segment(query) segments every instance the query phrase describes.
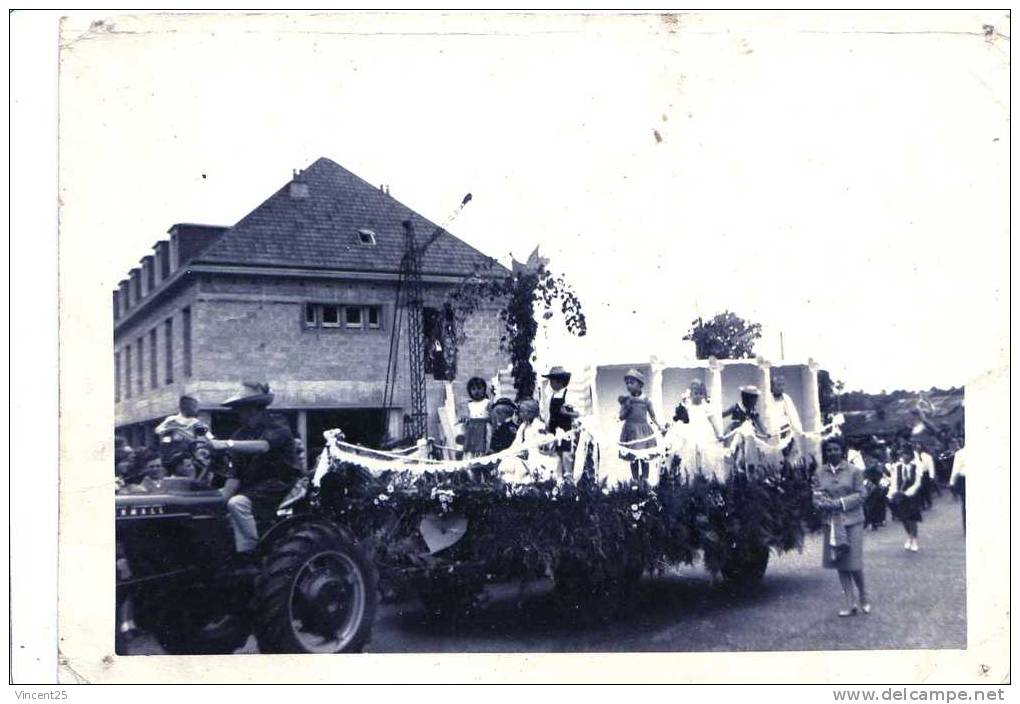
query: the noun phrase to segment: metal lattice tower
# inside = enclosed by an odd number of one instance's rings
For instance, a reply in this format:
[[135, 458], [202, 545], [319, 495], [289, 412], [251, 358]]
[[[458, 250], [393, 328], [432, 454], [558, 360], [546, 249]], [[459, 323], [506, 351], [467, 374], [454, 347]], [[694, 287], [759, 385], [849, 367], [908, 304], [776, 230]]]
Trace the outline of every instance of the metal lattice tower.
[[400, 267], [396, 294], [394, 324], [392, 328], [386, 379], [384, 387], [383, 404], [385, 408], [391, 408], [397, 380], [397, 367], [402, 313], [406, 311], [408, 340], [410, 403], [410, 409], [405, 426], [405, 435], [416, 440], [427, 437], [427, 408], [423, 318], [423, 287], [421, 269], [421, 259], [425, 252], [445, 231], [445, 226], [453, 221], [472, 197], [469, 192], [443, 226], [438, 226], [422, 245], [418, 247], [413, 223], [409, 219], [403, 222], [405, 233], [405, 250]]
[[417, 247], [413, 222], [408, 220], [403, 222], [405, 233], [405, 255], [403, 259], [401, 275], [404, 282], [406, 303], [410, 381], [410, 411], [407, 431], [412, 437], [420, 439], [427, 436], [427, 412], [423, 325], [422, 319], [423, 291], [421, 272], [420, 252]]

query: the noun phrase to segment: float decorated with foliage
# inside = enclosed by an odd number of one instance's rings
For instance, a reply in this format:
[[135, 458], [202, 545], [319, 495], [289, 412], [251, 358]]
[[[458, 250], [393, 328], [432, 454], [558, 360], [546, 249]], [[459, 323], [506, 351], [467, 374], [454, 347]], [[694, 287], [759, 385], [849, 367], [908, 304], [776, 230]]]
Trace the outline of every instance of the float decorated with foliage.
[[[770, 364], [762, 359], [715, 359], [704, 321], [696, 321], [693, 340], [707, 358], [671, 364], [653, 358], [642, 363], [587, 365], [570, 380], [566, 398], [580, 416], [573, 429], [485, 456], [460, 459], [455, 429], [437, 443], [423, 438], [415, 447], [384, 451], [347, 444], [341, 431], [329, 431], [313, 479], [318, 506], [354, 532], [375, 558], [384, 595], [417, 591], [430, 613], [456, 616], [472, 609], [487, 582], [552, 578], [556, 594], [581, 618], [603, 617], [626, 605], [642, 576], [701, 561], [712, 575], [737, 584], [753, 583], [764, 575], [770, 554], [800, 549], [806, 534], [817, 526], [811, 502], [811, 478], [820, 437], [834, 428], [823, 427], [818, 405], [817, 364]], [[803, 419], [798, 444], [755, 436], [749, 425], [724, 437], [715, 471], [693, 466], [674, 435], [660, 428], [651, 447], [631, 452], [620, 441], [616, 400], [627, 373], [636, 369], [647, 381], [647, 397], [660, 410], [685, 401], [690, 384], [696, 381], [707, 392], [706, 412], [722, 421], [724, 406], [740, 401], [740, 392], [752, 383], [766, 395], [777, 371], [785, 377], [786, 391]], [[483, 301], [502, 300], [506, 333], [501, 343], [508, 355], [516, 400], [535, 399], [547, 410], [550, 391], [534, 369], [534, 340], [540, 321], [560, 314], [569, 333], [584, 335], [587, 323], [576, 295], [562, 278], [551, 275], [537, 252], [503, 280], [478, 278], [450, 296], [457, 320], [471, 314]], [[572, 449], [573, 467], [553, 472], [547, 459], [566, 442]], [[632, 478], [628, 462], [635, 457], [652, 465], [649, 477]], [[742, 330], [745, 357], [757, 331], [753, 326]], [[711, 322], [729, 330], [735, 324], [729, 317]]]

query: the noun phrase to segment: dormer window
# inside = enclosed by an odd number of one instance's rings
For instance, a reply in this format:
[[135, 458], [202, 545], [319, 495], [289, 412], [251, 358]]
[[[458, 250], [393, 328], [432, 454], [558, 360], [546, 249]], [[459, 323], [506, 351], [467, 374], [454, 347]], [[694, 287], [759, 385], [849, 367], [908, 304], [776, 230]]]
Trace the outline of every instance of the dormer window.
[[376, 235], [373, 230], [365, 228], [359, 228], [357, 232], [360, 244], [370, 246], [376, 244]]

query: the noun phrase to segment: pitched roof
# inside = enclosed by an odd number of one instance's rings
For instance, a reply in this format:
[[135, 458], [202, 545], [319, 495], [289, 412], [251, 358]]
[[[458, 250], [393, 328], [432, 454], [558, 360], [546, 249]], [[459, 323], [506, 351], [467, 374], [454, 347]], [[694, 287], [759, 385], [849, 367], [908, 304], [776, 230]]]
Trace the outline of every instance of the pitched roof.
[[[329, 159], [319, 158], [297, 177], [307, 185], [307, 197], [292, 197], [288, 183], [227, 231], [195, 259], [200, 262], [231, 264], [388, 272], [398, 272], [405, 246], [403, 220], [413, 221], [418, 242], [423, 244], [432, 234], [437, 226], [395, 199]], [[422, 259], [422, 274], [465, 276], [492, 259], [445, 231], [427, 250]], [[375, 234], [375, 245], [360, 244], [359, 230], [369, 230]]]

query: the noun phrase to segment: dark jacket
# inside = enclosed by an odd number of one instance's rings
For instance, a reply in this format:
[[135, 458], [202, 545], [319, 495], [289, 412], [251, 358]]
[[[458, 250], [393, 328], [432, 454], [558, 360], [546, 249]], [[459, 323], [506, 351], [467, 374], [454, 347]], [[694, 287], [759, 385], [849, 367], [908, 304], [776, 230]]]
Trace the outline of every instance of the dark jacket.
[[229, 476], [240, 480], [238, 493], [246, 495], [253, 501], [277, 501], [290, 490], [300, 475], [291, 431], [285, 422], [266, 415], [252, 428], [243, 426], [233, 434], [232, 439], [237, 441], [254, 440], [265, 440], [271, 448], [266, 453], [254, 455], [232, 454], [232, 466]]
[[490, 450], [494, 453], [499, 452], [508, 448], [512, 445], [515, 439], [518, 427], [511, 419], [495, 426], [492, 431], [490, 443]]

